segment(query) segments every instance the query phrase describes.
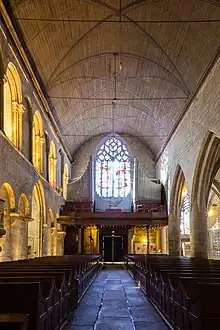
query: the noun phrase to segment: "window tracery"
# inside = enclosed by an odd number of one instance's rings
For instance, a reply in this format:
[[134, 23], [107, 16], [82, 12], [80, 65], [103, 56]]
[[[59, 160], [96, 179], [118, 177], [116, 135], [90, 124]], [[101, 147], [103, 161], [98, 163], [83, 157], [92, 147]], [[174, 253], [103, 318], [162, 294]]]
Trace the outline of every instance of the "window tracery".
[[100, 196], [105, 198], [112, 197], [116, 198], [121, 197], [126, 197], [130, 193], [131, 189], [131, 167], [130, 156], [128, 151], [126, 147], [120, 140], [115, 137], [111, 137], [102, 144], [98, 151], [96, 155], [96, 193]]

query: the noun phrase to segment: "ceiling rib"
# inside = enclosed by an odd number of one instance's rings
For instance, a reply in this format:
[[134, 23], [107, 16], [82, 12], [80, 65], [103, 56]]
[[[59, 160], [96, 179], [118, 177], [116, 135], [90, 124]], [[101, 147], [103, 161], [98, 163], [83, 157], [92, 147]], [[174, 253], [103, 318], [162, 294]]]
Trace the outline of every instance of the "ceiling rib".
[[[77, 40], [66, 53], [59, 62], [54, 69], [51, 74], [48, 80], [47, 81], [47, 85], [49, 85], [51, 79], [60, 66], [61, 64], [74, 48], [82, 41], [92, 32], [96, 29], [100, 27], [104, 22], [108, 20], [115, 15], [113, 14], [108, 16], [102, 19], [104, 20], [100, 22], [95, 25], [88, 31]], [[155, 45], [159, 48], [169, 61], [180, 76], [181, 80], [183, 79], [175, 65], [171, 58], [170, 58], [166, 52], [153, 37], [148, 34], [148, 33], [135, 23], [135, 27], [136, 25], [141, 31], [145, 33], [146, 36], [152, 40]], [[121, 11], [118, 11], [118, 14], [122, 15], [124, 18], [124, 16], [128, 19], [134, 24], [130, 18], [126, 15], [124, 15], [124, 11], [126, 11], [126, 9], [122, 8]], [[130, 7], [133, 7], [137, 5], [135, 4], [140, 4], [145, 2], [144, 0], [140, 0], [133, 3]], [[187, 89], [188, 90], [187, 86], [186, 86], [184, 81], [182, 81]]]
[[[119, 52], [118, 54], [123, 57], [134, 58], [136, 59], [140, 62], [147, 63], [149, 62], [157, 66], [166, 73], [170, 76], [180, 84], [181, 88], [184, 88], [181, 81], [171, 72], [163, 66], [157, 62], [153, 60], [140, 55], [131, 53], [123, 52]], [[104, 57], [113, 56], [113, 53], [108, 52], [106, 53], [101, 53], [93, 55], [86, 57], [72, 64], [59, 73], [57, 76], [55, 76], [51, 83], [47, 85], [48, 89], [51, 89], [53, 86], [53, 82], [57, 80], [59, 76], [75, 66], [82, 64], [85, 62], [95, 59], [98, 59]], [[189, 95], [187, 90], [184, 89], [186, 95]]]
[[[93, 107], [89, 109], [88, 109], [81, 113], [77, 116], [72, 119], [68, 124], [69, 125], [65, 127], [65, 129], [73, 123], [77, 123], [78, 122], [77, 118], [84, 115], [89, 112], [97, 108], [99, 108], [102, 106], [98, 105], [100, 106]], [[136, 109], [136, 110], [141, 112], [145, 115], [146, 115], [151, 118], [154, 122], [162, 128], [163, 128], [163, 127], [153, 116], [137, 107], [133, 106], [132, 108]], [[116, 104], [114, 105], [119, 106], [130, 107], [129, 105], [121, 104]], [[104, 104], [103, 106], [112, 106], [112, 102], [111, 104], [109, 103], [108, 105]], [[82, 119], [85, 120], [85, 119], [86, 118]]]

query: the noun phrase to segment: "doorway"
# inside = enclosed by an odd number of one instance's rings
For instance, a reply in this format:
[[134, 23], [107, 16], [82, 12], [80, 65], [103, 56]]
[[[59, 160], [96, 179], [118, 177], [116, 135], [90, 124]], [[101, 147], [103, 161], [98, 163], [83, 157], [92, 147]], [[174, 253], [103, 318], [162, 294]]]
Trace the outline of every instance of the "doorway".
[[123, 236], [115, 236], [105, 235], [107, 236], [103, 236], [103, 243], [104, 257], [104, 261], [107, 262], [117, 262], [122, 261], [122, 260], [124, 253], [124, 241]]

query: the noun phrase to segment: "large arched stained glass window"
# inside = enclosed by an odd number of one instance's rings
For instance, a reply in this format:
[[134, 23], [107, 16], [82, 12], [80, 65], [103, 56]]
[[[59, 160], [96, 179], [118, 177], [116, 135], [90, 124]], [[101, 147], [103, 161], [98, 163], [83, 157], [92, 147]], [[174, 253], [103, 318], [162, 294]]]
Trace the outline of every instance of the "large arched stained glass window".
[[111, 137], [100, 147], [96, 155], [96, 193], [100, 196], [106, 198], [114, 197], [115, 198], [122, 197], [126, 197], [130, 193], [131, 189], [131, 162], [129, 153], [126, 147], [120, 140], [115, 137]]

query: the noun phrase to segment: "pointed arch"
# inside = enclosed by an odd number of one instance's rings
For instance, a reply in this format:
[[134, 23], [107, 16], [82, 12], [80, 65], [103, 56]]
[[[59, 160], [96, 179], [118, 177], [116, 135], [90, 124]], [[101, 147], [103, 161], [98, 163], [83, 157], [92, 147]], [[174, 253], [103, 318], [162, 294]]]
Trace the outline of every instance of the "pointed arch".
[[6, 182], [0, 187], [0, 197], [4, 202], [3, 226], [6, 231], [6, 234], [2, 237], [2, 241], [1, 243], [2, 247], [2, 251], [0, 253], [0, 261], [5, 261], [12, 260], [13, 255], [12, 248], [12, 241], [11, 237], [12, 233], [12, 228], [11, 223], [12, 225], [11, 216], [11, 212], [15, 212], [15, 198], [13, 190], [10, 184]]
[[6, 182], [0, 187], [3, 189], [5, 189], [6, 193], [7, 193], [8, 203], [10, 210], [10, 211], [14, 211], [16, 206], [15, 197], [13, 190], [10, 184]]
[[63, 178], [63, 195], [64, 199], [67, 199], [67, 187], [69, 180], [69, 171], [68, 166], [66, 163], [64, 167]]
[[20, 215], [26, 217], [24, 216], [29, 216], [30, 212], [29, 208], [29, 204], [27, 196], [25, 194], [21, 194], [21, 195], [18, 202], [18, 211]]
[[40, 180], [35, 184], [35, 185], [33, 189], [32, 196], [32, 205], [31, 212], [33, 220], [29, 223], [28, 228], [28, 246], [29, 250], [28, 253], [30, 258], [38, 256], [42, 256], [43, 240], [43, 226], [46, 225], [46, 214], [45, 199], [43, 186]]
[[183, 198], [184, 198], [183, 192], [186, 187], [186, 181], [184, 173], [180, 165], [178, 163], [175, 173], [173, 181], [171, 190], [170, 203], [170, 209], [168, 229], [169, 231], [169, 254], [175, 256], [175, 255], [179, 256], [181, 253], [181, 244], [180, 225], [180, 221], [181, 203], [183, 202]]
[[41, 174], [43, 173], [43, 145], [45, 141], [44, 139], [43, 132], [43, 123], [42, 118], [39, 112], [37, 110], [34, 114], [33, 118], [32, 133], [32, 162], [36, 170]]
[[48, 159], [49, 167], [49, 182], [54, 189], [56, 189], [56, 164], [57, 160], [56, 155], [56, 149], [54, 141], [51, 141], [50, 144]]
[[220, 140], [212, 131], [208, 131], [204, 139], [200, 150], [195, 169], [193, 179], [191, 199], [191, 246], [192, 256], [208, 258], [208, 234], [207, 215], [208, 199], [212, 184], [214, 179], [217, 172], [220, 167]]
[[15, 65], [10, 62], [7, 67], [4, 86], [4, 130], [6, 135], [13, 144], [21, 151], [22, 149], [22, 117], [24, 109], [22, 102], [22, 91], [20, 78], [17, 70]]

